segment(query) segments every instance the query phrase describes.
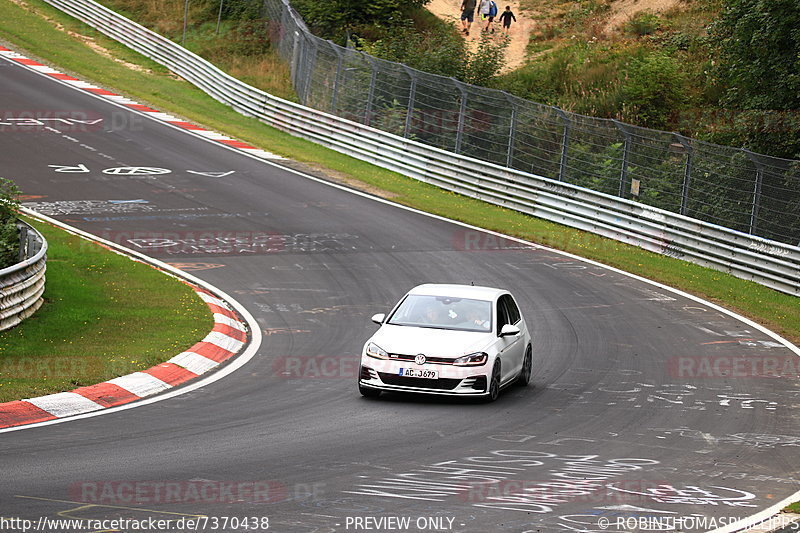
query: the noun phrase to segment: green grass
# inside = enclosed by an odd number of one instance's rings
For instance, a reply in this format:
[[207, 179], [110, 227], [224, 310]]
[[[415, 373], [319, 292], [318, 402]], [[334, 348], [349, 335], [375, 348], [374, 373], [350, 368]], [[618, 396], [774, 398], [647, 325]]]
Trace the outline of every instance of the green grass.
[[[800, 299], [715, 271], [510, 211], [438, 189], [286, 134], [238, 114], [183, 82], [170, 77], [161, 70], [150, 75], [134, 71], [100, 56], [79, 41], [59, 31], [36, 14], [7, 3], [0, 5], [0, 35], [32, 54], [70, 70], [83, 77], [114, 88], [134, 98], [200, 123], [292, 159], [312, 163], [332, 175], [342, 176], [380, 190], [397, 202], [462, 221], [524, 238], [583, 256], [684, 290], [722, 304], [765, 325], [796, 342], [800, 340]], [[37, 0], [28, 0], [36, 12], [45, 14], [70, 29], [94, 35], [92, 31]], [[99, 36], [97, 42], [115, 53], [123, 53], [128, 61], [149, 65], [148, 61]]]
[[214, 324], [208, 308], [189, 286], [142, 263], [134, 261], [47, 224], [30, 221], [44, 235], [49, 244], [46, 279], [45, 302], [34, 315], [15, 328], [0, 334], [0, 402], [42, 395], [89, 385], [153, 366], [179, 353], [204, 337]]
[[800, 514], [800, 502], [795, 502], [786, 507], [781, 511], [783, 512], [792, 513], [796, 513]]

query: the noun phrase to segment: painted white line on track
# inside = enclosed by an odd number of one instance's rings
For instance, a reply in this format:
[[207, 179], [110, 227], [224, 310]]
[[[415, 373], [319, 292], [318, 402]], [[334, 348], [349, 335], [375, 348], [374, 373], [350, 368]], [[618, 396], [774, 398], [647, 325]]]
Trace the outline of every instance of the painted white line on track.
[[[780, 511], [787, 506], [800, 500], [800, 490], [794, 494], [760, 512], [745, 518], [732, 524], [709, 531], [708, 533], [735, 533], [742, 532], [761, 523], [769, 522], [770, 518], [779, 515]], [[792, 528], [788, 531], [794, 531]]]

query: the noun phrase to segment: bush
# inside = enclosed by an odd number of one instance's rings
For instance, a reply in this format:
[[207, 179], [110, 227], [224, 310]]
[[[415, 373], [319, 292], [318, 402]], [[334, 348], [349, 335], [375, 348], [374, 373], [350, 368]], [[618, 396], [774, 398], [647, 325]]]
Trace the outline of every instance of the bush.
[[19, 233], [16, 226], [17, 212], [19, 205], [18, 195], [19, 191], [14, 183], [6, 179], [0, 178], [0, 268], [5, 268], [18, 262], [19, 246]]
[[477, 51], [470, 55], [463, 80], [471, 84], [485, 86], [489, 86], [491, 82], [503, 67], [505, 50], [508, 46], [509, 40], [505, 39], [498, 41], [491, 38], [486, 32], [482, 32], [480, 43]]
[[429, 0], [365, 0], [358, 2], [347, 0], [293, 0], [292, 5], [300, 14], [312, 32], [321, 37], [342, 43], [351, 32], [360, 26], [369, 25], [380, 27], [391, 27], [396, 26], [398, 22], [407, 18], [405, 14], [424, 6]]
[[671, 115], [677, 111], [686, 100], [684, 89], [686, 81], [684, 72], [676, 60], [663, 54], [653, 54], [632, 62], [627, 74], [627, 79], [624, 84], [622, 90], [626, 111], [638, 124], [655, 129], [666, 129]]
[[463, 79], [465, 74], [468, 62], [468, 53], [465, 42], [455, 29], [454, 25], [450, 24], [446, 31], [418, 33], [409, 22], [387, 31], [378, 39], [373, 42], [363, 39], [359, 39], [358, 48], [366, 53], [384, 60], [397, 62], [425, 72]]
[[653, 13], [645, 12], [640, 12], [633, 17], [624, 25], [627, 32], [641, 37], [642, 36], [650, 35], [663, 28], [664, 21], [659, 16]]
[[746, 110], [733, 112], [726, 114], [726, 120], [718, 120], [713, 129], [702, 132], [703, 139], [719, 144], [746, 148], [754, 152], [790, 159], [800, 159], [800, 112], [792, 111], [778, 111]]
[[683, 51], [689, 50], [692, 45], [701, 40], [687, 33], [679, 31], [672, 31], [648, 36], [649, 41], [666, 49], [671, 52], [678, 51], [678, 50]]

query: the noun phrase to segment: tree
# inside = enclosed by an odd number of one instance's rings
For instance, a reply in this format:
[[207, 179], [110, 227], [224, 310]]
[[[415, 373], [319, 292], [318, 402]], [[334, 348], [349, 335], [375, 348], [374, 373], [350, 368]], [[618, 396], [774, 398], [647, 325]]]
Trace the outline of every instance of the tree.
[[726, 98], [727, 103], [746, 109], [779, 110], [800, 110], [800, 2], [796, 0], [726, 0], [720, 17], [713, 27], [712, 32], [719, 44], [720, 58], [718, 69], [721, 78], [728, 86]]

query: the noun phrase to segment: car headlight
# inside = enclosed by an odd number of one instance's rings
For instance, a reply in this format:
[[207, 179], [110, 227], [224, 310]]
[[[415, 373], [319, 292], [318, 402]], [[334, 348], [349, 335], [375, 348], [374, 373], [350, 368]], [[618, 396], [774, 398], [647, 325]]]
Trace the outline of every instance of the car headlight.
[[488, 355], [483, 352], [478, 352], [460, 357], [454, 360], [453, 363], [454, 366], [478, 366], [486, 364], [488, 360]]
[[388, 353], [374, 343], [370, 342], [366, 348], [366, 354], [371, 357], [378, 359], [388, 359], [389, 357]]

